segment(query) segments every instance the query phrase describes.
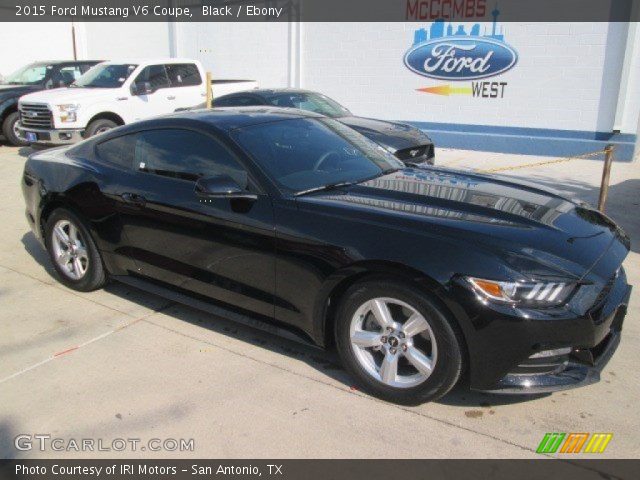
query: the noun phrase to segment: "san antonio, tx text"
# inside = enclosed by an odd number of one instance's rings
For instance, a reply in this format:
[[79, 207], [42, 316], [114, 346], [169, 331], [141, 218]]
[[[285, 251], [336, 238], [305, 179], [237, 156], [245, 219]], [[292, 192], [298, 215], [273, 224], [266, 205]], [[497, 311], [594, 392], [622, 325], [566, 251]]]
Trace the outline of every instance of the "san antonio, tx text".
[[[127, 18], [131, 15], [138, 17], [145, 17], [150, 16], [180, 18], [193, 18], [193, 10], [189, 7], [171, 7], [136, 5], [129, 7], [89, 6], [85, 5], [79, 6], [64, 7], [53, 5], [34, 5], [30, 6], [16, 5], [16, 16], [22, 16], [37, 17], [46, 15], [56, 17], [114, 17]], [[261, 7], [253, 5], [243, 5], [216, 7], [209, 5], [202, 5], [199, 10], [202, 17], [226, 17], [257, 16], [275, 18], [279, 18], [283, 11], [284, 7]]]
[[265, 476], [283, 475], [283, 465], [273, 464], [266, 464], [264, 468], [253, 465], [201, 465], [193, 464], [188, 467], [183, 466], [134, 464], [124, 462], [106, 466], [96, 465], [78, 465], [68, 464], [64, 465], [54, 464], [49, 467], [41, 465], [33, 465], [15, 464], [15, 474], [32, 476], [41, 475], [80, 476], [100, 477], [102, 475], [106, 477], [116, 475], [175, 475], [180, 472], [195, 475], [211, 475], [232, 476], [236, 475], [249, 476], [262, 476], [264, 471]]

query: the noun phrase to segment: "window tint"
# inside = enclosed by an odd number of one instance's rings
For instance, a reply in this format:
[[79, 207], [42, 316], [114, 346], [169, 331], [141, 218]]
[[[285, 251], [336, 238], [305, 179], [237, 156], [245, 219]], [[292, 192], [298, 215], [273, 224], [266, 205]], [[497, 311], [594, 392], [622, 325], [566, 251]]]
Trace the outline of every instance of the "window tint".
[[269, 102], [275, 106], [293, 108], [310, 111], [322, 114], [329, 117], [336, 118], [350, 115], [350, 112], [335, 101], [324, 95], [312, 92], [286, 92], [273, 95], [269, 98]]
[[146, 82], [150, 83], [152, 88], [155, 90], [169, 87], [169, 82], [164, 65], [152, 65], [143, 69], [137, 77], [136, 76], [135, 82], [138, 86]]
[[195, 64], [167, 64], [166, 67], [167, 72], [171, 86], [175, 87], [200, 85], [202, 81], [200, 74]]
[[141, 132], [136, 135], [135, 150], [135, 167], [142, 171], [164, 176], [193, 181], [203, 177], [225, 174], [234, 179], [241, 187], [246, 188], [248, 182], [246, 170], [240, 166], [231, 152], [220, 143], [209, 137], [193, 131], [177, 129], [163, 129]]
[[234, 96], [216, 100], [214, 98], [214, 106], [224, 107], [243, 106], [253, 106], [260, 105], [264, 104], [256, 98], [251, 96]]
[[75, 85], [81, 87], [104, 88], [117, 88], [121, 86], [137, 67], [137, 65], [127, 64], [102, 64], [90, 69], [75, 82]]
[[332, 119], [324, 118], [296, 118], [253, 125], [236, 129], [232, 134], [239, 143], [282, 189], [294, 192], [298, 192], [334, 183], [358, 182], [385, 172], [403, 167], [402, 163], [382, 147], [354, 130]]
[[133, 135], [125, 135], [101, 143], [96, 146], [96, 149], [99, 159], [105, 162], [121, 168], [129, 169], [133, 167], [134, 155], [134, 150], [135, 140]]
[[65, 85], [69, 85], [72, 83], [82, 75], [82, 73], [79, 66], [64, 66], [57, 71], [53, 78], [54, 87], [57, 87], [61, 82]]

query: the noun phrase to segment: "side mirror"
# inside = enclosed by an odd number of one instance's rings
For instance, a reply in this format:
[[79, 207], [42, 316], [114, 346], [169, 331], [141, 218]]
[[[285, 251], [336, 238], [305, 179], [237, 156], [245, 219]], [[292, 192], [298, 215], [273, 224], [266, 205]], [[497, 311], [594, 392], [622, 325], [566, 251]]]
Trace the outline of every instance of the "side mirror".
[[258, 196], [240, 187], [232, 178], [227, 175], [215, 175], [217, 176], [203, 177], [197, 180], [195, 187], [195, 192], [198, 197], [205, 199], [221, 198], [236, 199], [256, 200]]

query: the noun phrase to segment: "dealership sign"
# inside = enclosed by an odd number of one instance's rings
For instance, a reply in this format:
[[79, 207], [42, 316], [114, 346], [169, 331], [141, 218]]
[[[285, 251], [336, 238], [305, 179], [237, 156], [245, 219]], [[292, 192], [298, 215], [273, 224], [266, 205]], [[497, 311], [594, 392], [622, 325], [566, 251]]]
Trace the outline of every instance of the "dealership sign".
[[440, 95], [470, 95], [477, 98], [503, 98], [508, 84], [504, 81], [483, 80], [506, 73], [518, 63], [517, 51], [505, 41], [504, 29], [498, 27], [497, 20], [500, 13], [496, 7], [491, 13], [493, 20], [492, 25], [470, 24], [455, 24], [439, 18], [427, 26], [415, 30], [412, 47], [404, 54], [404, 65], [410, 70], [420, 76], [442, 81], [459, 82], [470, 81], [470, 84], [459, 86], [455, 84], [441, 84], [422, 87], [415, 90], [425, 93]]
[[494, 39], [478, 38], [471, 38], [455, 39], [450, 37], [430, 41], [416, 45], [405, 54], [404, 63], [412, 71], [423, 76], [441, 80], [451, 80], [455, 81], [474, 80], [496, 76], [509, 70], [516, 64], [518, 57], [516, 51], [507, 44]]

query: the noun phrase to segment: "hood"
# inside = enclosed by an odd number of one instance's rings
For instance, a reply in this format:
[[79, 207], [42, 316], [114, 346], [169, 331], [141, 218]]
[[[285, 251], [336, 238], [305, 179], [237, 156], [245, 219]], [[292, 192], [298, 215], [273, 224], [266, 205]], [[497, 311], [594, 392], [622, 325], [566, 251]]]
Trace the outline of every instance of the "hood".
[[41, 86], [27, 85], [0, 85], [0, 101], [11, 98], [19, 97], [27, 93], [43, 89]]
[[396, 151], [432, 143], [431, 139], [425, 133], [418, 129], [407, 124], [352, 116], [347, 117], [341, 117], [337, 119], [339, 121], [354, 129], [377, 143]]
[[118, 95], [114, 93], [120, 89], [104, 88], [94, 88], [72, 87], [67, 87], [42, 91], [23, 96], [20, 100], [25, 102], [44, 103], [51, 106], [64, 103], [72, 103], [91, 102], [103, 99], [113, 100]]
[[[518, 271], [541, 275], [560, 274], [576, 279], [582, 278], [598, 264], [600, 270], [597, 274], [608, 278], [623, 260], [629, 250], [629, 239], [619, 227], [603, 214], [537, 186], [515, 183], [502, 178], [471, 174], [459, 171], [433, 168], [425, 169], [407, 168], [396, 172], [337, 191], [325, 192], [298, 199], [305, 201], [332, 204], [343, 214], [359, 219], [375, 217], [376, 223], [384, 222], [392, 226], [416, 229], [416, 234], [424, 231], [427, 223], [429, 233], [438, 234], [469, 242], [493, 253]], [[607, 262], [599, 262], [606, 252], [613, 250]]]

